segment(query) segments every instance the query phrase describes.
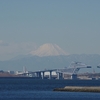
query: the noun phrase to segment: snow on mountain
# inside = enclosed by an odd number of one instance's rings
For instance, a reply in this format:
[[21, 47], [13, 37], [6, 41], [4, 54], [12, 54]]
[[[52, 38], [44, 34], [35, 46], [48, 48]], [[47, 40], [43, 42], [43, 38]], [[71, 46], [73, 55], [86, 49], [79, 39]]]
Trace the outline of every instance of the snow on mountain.
[[30, 54], [40, 56], [40, 57], [45, 56], [51, 56], [64, 55], [68, 55], [68, 53], [67, 53], [61, 49], [58, 45], [54, 44], [46, 43], [48, 44], [45, 44], [41, 46], [36, 50], [35, 51], [31, 51]]

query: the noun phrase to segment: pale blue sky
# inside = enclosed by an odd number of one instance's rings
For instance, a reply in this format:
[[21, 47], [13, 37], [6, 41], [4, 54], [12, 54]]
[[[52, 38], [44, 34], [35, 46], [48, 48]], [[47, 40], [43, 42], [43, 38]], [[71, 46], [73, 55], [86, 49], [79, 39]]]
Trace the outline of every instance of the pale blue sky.
[[[54, 43], [60, 46], [62, 49], [71, 54], [100, 54], [100, 26], [100, 0], [0, 0], [0, 56], [2, 56], [2, 58], [0, 58], [0, 60], [8, 58], [12, 56], [16, 56], [18, 54], [24, 53], [28, 53], [29, 51], [30, 50], [34, 49], [34, 46], [39, 46], [46, 43]], [[15, 52], [14, 53], [16, 47], [17, 51]], [[27, 50], [27, 47], [31, 48]], [[22, 50], [25, 50], [25, 52]]]

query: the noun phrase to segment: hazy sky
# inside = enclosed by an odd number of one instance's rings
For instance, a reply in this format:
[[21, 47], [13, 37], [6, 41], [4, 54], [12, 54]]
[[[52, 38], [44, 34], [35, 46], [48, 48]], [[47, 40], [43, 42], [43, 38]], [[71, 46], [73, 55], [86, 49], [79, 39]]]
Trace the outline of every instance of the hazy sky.
[[37, 47], [43, 44], [48, 43], [54, 43], [60, 46], [62, 49], [71, 54], [100, 54], [100, 0], [0, 0], [0, 60], [5, 60], [20, 54], [26, 54]]

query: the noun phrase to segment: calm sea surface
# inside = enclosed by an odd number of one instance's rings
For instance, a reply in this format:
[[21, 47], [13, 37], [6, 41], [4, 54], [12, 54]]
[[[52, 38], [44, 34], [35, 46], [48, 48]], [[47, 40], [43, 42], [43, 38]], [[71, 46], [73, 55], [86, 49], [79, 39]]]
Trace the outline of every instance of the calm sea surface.
[[44, 80], [40, 79], [24, 78], [0, 78], [0, 100], [100, 100], [100, 93], [96, 93], [82, 92], [57, 92], [52, 90], [55, 88], [56, 88], [68, 86], [100, 86], [100, 80], [89, 80], [91, 81], [83, 80]]

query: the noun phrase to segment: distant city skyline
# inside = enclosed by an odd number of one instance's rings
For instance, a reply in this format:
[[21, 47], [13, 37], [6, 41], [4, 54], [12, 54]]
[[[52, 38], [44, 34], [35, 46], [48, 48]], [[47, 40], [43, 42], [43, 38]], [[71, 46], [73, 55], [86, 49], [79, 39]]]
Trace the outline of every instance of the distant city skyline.
[[99, 47], [100, 39], [100, 27], [99, 29], [100, 23], [100, 12], [99, 14], [100, 8], [100, 0], [50, 0], [0, 0], [0, 10], [1, 14], [0, 19], [0, 60], [6, 60], [16, 56], [26, 54], [40, 46], [46, 43], [49, 43], [56, 44], [65, 51], [69, 53], [70, 54], [100, 54], [100, 45]]

